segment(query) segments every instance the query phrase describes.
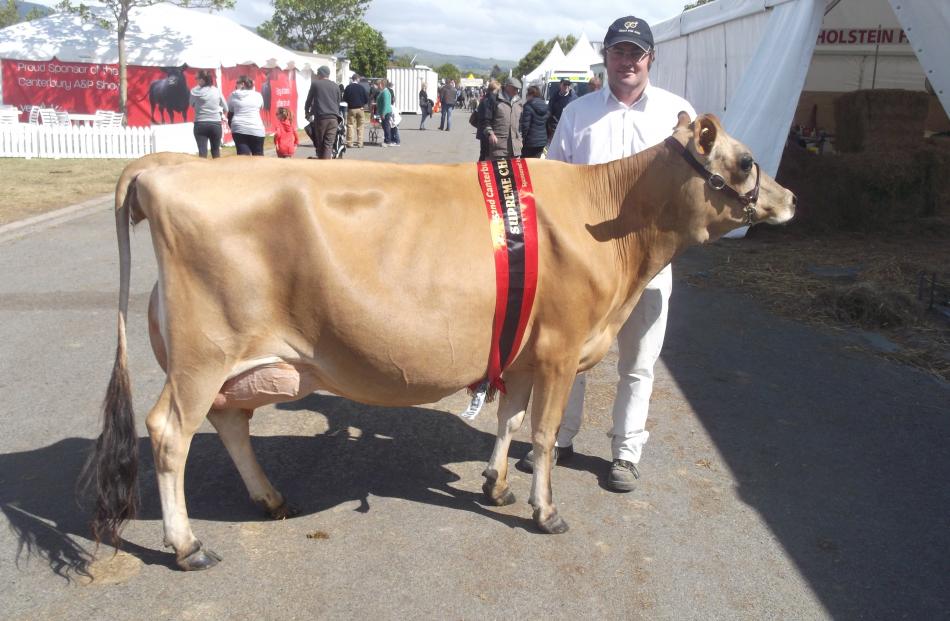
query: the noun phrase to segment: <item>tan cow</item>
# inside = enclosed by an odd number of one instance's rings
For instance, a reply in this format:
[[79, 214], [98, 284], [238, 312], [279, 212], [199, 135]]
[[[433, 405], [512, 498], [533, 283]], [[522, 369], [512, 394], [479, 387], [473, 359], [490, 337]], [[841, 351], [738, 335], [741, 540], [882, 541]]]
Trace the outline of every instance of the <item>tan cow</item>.
[[[218, 431], [252, 497], [278, 518], [289, 514], [284, 498], [269, 482], [250, 448], [248, 419], [255, 407], [299, 398], [319, 388], [367, 404], [399, 406], [434, 402], [482, 379], [486, 374], [496, 290], [488, 223], [474, 165], [403, 165], [346, 161], [311, 162], [250, 158], [156, 166], [140, 163], [116, 212], [121, 260], [117, 357], [104, 409], [104, 426], [91, 469], [100, 490], [94, 532], [115, 539], [123, 522], [134, 515], [135, 433], [126, 361], [125, 327], [130, 269], [128, 222], [148, 218], [160, 274], [149, 311], [153, 348], [168, 377], [146, 420], [155, 458], [166, 540], [183, 569], [207, 568], [220, 560], [192, 535], [185, 504], [184, 467], [192, 437], [207, 415]], [[533, 392], [532, 438], [536, 459], [530, 498], [537, 527], [552, 534], [568, 529], [551, 499], [551, 450], [573, 378], [601, 360], [649, 280], [687, 246], [715, 239], [746, 222], [782, 223], [793, 217], [795, 197], [758, 170], [746, 148], [726, 135], [715, 117], [705, 115], [693, 122], [682, 112], [671, 143], [665, 143], [626, 159], [596, 166], [577, 166], [551, 161], [529, 161], [538, 216], [538, 281], [536, 298], [520, 351], [503, 376], [508, 388], [498, 406], [498, 438], [485, 474], [484, 492], [498, 506], [515, 501], [507, 483], [508, 448]], [[426, 199], [432, 186], [453, 189], [437, 202]]]

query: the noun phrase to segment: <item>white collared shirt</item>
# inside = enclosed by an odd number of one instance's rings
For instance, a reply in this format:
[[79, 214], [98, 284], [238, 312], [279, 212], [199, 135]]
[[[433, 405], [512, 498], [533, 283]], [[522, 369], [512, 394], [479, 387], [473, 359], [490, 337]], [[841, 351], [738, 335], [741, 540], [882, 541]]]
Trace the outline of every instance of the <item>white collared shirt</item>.
[[548, 150], [548, 158], [576, 164], [599, 164], [622, 158], [652, 147], [671, 135], [680, 111], [686, 111], [692, 120], [696, 115], [695, 110], [686, 100], [668, 91], [648, 84], [641, 96], [635, 103], [629, 106], [617, 100], [608, 87], [581, 97], [571, 103], [564, 109]]

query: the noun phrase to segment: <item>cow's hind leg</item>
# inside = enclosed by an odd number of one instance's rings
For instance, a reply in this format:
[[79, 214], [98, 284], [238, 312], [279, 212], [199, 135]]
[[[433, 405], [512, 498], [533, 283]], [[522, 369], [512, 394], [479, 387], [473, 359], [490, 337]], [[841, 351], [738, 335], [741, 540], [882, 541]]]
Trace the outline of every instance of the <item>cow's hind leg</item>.
[[167, 380], [159, 399], [148, 415], [146, 421], [152, 445], [162, 509], [165, 538], [165, 544], [175, 549], [176, 561], [181, 569], [192, 570], [211, 568], [221, 560], [219, 556], [203, 547], [190, 528], [187, 512], [184, 489], [185, 466], [192, 439], [208, 411], [222, 379], [216, 379], [217, 383], [196, 381], [194, 377], [185, 377], [177, 386], [171, 378]]
[[283, 497], [273, 486], [268, 479], [257, 459], [250, 441], [249, 423], [253, 410], [234, 409], [210, 410], [207, 416], [215, 428], [246, 486], [252, 501], [260, 506], [274, 519], [284, 519], [296, 515], [297, 511], [288, 505]]
[[489, 501], [496, 506], [510, 505], [516, 501], [507, 481], [508, 463], [508, 454], [513, 434], [521, 428], [531, 392], [531, 375], [510, 375], [505, 378], [507, 390], [501, 397], [497, 412], [498, 424], [497, 436], [493, 452], [483, 475], [486, 479], [482, 489]]
[[531, 493], [529, 501], [534, 508], [534, 519], [538, 527], [544, 532], [554, 534], [562, 533], [568, 531], [568, 524], [561, 518], [553, 501], [551, 480], [553, 448], [557, 431], [560, 423], [575, 373], [576, 363], [571, 365], [553, 365], [540, 369], [537, 374], [531, 413], [533, 449], [535, 457]]

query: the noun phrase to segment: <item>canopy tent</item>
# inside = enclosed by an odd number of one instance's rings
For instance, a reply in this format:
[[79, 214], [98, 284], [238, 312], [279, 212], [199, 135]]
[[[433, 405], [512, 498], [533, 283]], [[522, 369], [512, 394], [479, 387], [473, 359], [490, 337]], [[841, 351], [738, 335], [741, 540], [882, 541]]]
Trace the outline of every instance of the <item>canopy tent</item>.
[[547, 72], [559, 69], [564, 65], [565, 55], [561, 47], [556, 40], [550, 52], [540, 64], [533, 70], [522, 78], [523, 83], [526, 85], [542, 79]]
[[775, 176], [801, 93], [806, 88], [842, 92], [866, 87], [923, 89], [926, 76], [945, 111], [950, 112], [950, 48], [950, 1], [937, 0], [719, 0], [693, 9], [653, 27], [657, 56], [650, 82], [686, 97], [698, 111], [720, 114], [727, 131], [752, 149], [764, 170]]
[[[130, 122], [148, 123], [153, 114], [144, 107], [135, 114], [130, 107], [150, 96], [153, 82], [170, 76], [169, 69], [188, 68], [183, 73], [189, 85], [194, 85], [194, 69], [201, 68], [217, 70], [219, 84], [225, 87], [241, 72], [251, 75], [258, 89], [279, 80], [275, 88], [296, 90], [309, 88], [310, 70], [322, 64], [335, 65], [334, 57], [306, 57], [285, 49], [263, 38], [225, 17], [163, 3], [132, 9], [125, 41], [129, 80]], [[56, 13], [45, 18], [17, 24], [0, 30], [0, 53], [3, 75], [0, 97], [5, 103], [41, 105], [63, 101], [77, 107], [112, 101], [112, 109], [117, 108], [117, 73], [118, 51], [115, 33], [100, 26], [95, 20], [85, 21], [72, 13]], [[106, 7], [90, 7], [95, 16], [107, 19], [112, 16]], [[30, 97], [45, 98], [41, 101], [17, 101]]]
[[595, 50], [586, 34], [582, 33], [580, 37], [575, 44], [567, 54], [561, 66], [551, 68], [555, 69], [569, 71], [588, 71], [592, 65], [602, 62], [602, 58]]

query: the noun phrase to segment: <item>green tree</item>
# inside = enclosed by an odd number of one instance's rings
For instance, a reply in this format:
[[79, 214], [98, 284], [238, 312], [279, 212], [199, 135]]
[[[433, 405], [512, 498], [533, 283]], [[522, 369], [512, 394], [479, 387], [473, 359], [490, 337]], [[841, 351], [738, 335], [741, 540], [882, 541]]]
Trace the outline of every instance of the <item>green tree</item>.
[[276, 42], [283, 46], [298, 50], [331, 54], [341, 51], [345, 44], [348, 32], [361, 22], [370, 0], [272, 0], [274, 11], [273, 17], [260, 27], [274, 33]]
[[380, 77], [385, 76], [386, 65], [391, 53], [382, 34], [361, 20], [349, 29], [341, 50], [350, 61], [351, 68], [357, 73], [364, 76]]
[[488, 77], [491, 79], [496, 79], [500, 80], [506, 77], [507, 73], [503, 70], [495, 63], [492, 68]]
[[697, 7], [708, 3], [714, 0], [698, 0], [695, 2], [693, 2], [684, 6], [683, 10], [684, 12]]
[[390, 62], [390, 66], [400, 68], [408, 68], [412, 67], [412, 57], [406, 54], [405, 54], [394, 57]]
[[440, 79], [448, 80], [453, 79], [457, 82], [461, 79], [461, 70], [452, 63], [446, 63], [434, 68]]
[[[76, 3], [71, 0], [62, 0], [57, 7], [61, 10], [77, 14], [85, 21], [95, 22], [104, 29], [115, 30], [117, 37], [119, 68], [119, 108], [124, 115], [127, 111], [127, 67], [125, 37], [130, 25], [130, 12], [132, 8], [149, 6], [164, 0], [100, 0], [100, 4], [107, 8], [110, 14], [108, 18], [103, 18], [90, 7], [82, 2]], [[217, 10], [234, 7], [235, 0], [167, 0], [178, 6], [193, 8], [209, 8]]]
[[7, 0], [5, 7], [0, 4], [0, 28], [4, 28], [11, 25], [25, 21], [29, 21], [46, 16], [45, 12], [34, 7], [21, 18], [19, 14], [17, 3], [13, 0]]
[[577, 38], [573, 35], [568, 35], [564, 37], [557, 35], [547, 41], [540, 40], [535, 43], [529, 51], [518, 63], [513, 70], [513, 75], [520, 77], [530, 73], [548, 56], [556, 41], [566, 55], [577, 42]]

